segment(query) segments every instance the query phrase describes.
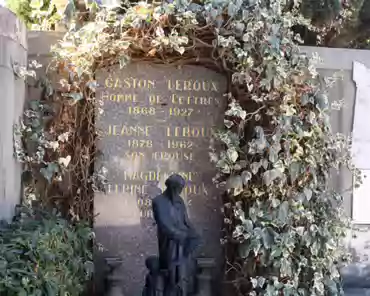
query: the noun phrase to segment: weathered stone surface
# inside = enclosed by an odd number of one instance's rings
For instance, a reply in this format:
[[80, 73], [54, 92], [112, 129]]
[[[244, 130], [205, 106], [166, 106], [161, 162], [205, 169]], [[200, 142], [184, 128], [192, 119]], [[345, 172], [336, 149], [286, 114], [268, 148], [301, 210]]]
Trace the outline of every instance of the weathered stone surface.
[[[361, 63], [370, 69], [370, 51], [366, 50], [360, 50], [337, 48], [302, 47], [301, 50], [311, 55], [317, 53], [324, 62], [318, 64], [320, 74], [329, 77], [339, 72], [343, 75], [343, 79], [336, 82], [333, 87], [329, 89], [329, 100], [333, 107], [330, 116], [332, 128], [334, 132], [339, 132], [347, 136], [351, 136], [353, 131], [354, 114], [356, 98], [356, 86], [353, 80], [353, 66], [354, 62]], [[370, 295], [370, 264], [369, 260], [370, 252], [370, 232], [363, 228], [362, 231], [356, 232], [356, 238], [353, 237], [354, 233], [348, 233], [348, 247], [354, 255], [354, 262], [341, 270], [345, 294], [347, 296], [363, 296]], [[333, 174], [332, 180], [332, 185], [337, 191], [342, 193], [344, 201], [344, 208], [349, 216], [356, 219], [353, 215], [353, 192], [351, 189], [353, 185], [353, 176], [343, 167], [338, 174]], [[334, 106], [338, 101], [343, 101], [344, 105], [340, 110], [335, 110]]]
[[102, 101], [104, 112], [97, 121], [103, 135], [99, 148], [103, 151], [102, 164], [109, 170], [107, 194], [97, 194], [95, 198], [95, 211], [97, 215], [95, 229], [98, 241], [108, 249], [107, 254], [121, 256], [123, 260], [122, 274], [125, 284], [124, 291], [125, 295], [139, 295], [146, 272], [144, 261], [146, 257], [157, 253], [156, 229], [151, 211], [151, 200], [164, 189], [164, 182], [171, 173], [179, 173], [188, 181], [183, 197], [189, 209], [190, 217], [207, 243], [203, 248], [202, 256], [220, 258], [221, 249], [219, 242], [220, 227], [219, 210], [219, 194], [212, 182], [215, 172], [208, 155], [212, 128], [222, 122], [226, 101], [223, 95], [226, 91], [226, 80], [223, 76], [205, 68], [189, 66], [179, 69], [174, 67], [137, 63], [121, 70], [117, 67], [99, 73], [97, 77], [99, 85], [96, 97]]
[[25, 84], [23, 79], [15, 76], [13, 68], [13, 63], [23, 67], [27, 67], [27, 52], [26, 29], [25, 25], [12, 12], [5, 8], [0, 7], [0, 91], [2, 100], [2, 104], [0, 110], [0, 219], [10, 220], [13, 216], [15, 207], [20, 202], [21, 190], [21, 165], [17, 162], [13, 156], [13, 125], [19, 122], [20, 117], [22, 116], [25, 93]]

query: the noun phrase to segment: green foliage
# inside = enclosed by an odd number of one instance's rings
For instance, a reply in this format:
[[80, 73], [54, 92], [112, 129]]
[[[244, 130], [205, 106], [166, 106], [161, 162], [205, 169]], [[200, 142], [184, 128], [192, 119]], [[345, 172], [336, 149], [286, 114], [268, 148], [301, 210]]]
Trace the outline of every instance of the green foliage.
[[6, 4], [8, 8], [14, 12], [20, 19], [24, 21], [28, 28], [34, 30], [51, 30], [57, 22], [58, 23], [62, 18], [62, 15], [57, 10], [52, 0], [13, 0], [7, 0]]
[[43, 66], [35, 61], [30, 61], [28, 70], [17, 65], [13, 65], [13, 69], [16, 76], [21, 79], [25, 79], [29, 87], [33, 87], [39, 89], [42, 94], [42, 98], [28, 102], [28, 107], [24, 113], [23, 118], [20, 124], [14, 126], [14, 155], [17, 160], [24, 164], [24, 175], [30, 176], [22, 181], [25, 188], [26, 188], [23, 203], [28, 204], [33, 200], [41, 200], [42, 198], [36, 191], [34, 187], [37, 179], [40, 183], [41, 178], [46, 180], [49, 185], [55, 180], [61, 180], [71, 160], [71, 155], [64, 156], [61, 147], [68, 139], [69, 135], [68, 131], [57, 136], [47, 132], [46, 128], [49, 124], [55, 113], [53, 108], [47, 101], [54, 95], [54, 90], [49, 80], [45, 77], [37, 78], [35, 70]]
[[31, 16], [31, 8], [29, 5], [29, 0], [6, 0], [6, 6], [18, 16], [27, 26], [28, 27], [30, 27], [32, 23]]
[[[45, 132], [45, 127], [49, 122], [54, 113], [52, 108], [44, 102], [39, 100], [29, 102], [29, 108], [24, 113], [24, 118], [20, 125], [15, 125], [14, 135], [15, 139], [14, 144], [14, 155], [19, 162], [26, 164], [25, 171], [35, 174], [34, 167], [37, 166], [37, 171], [41, 173], [44, 178], [50, 183], [56, 179], [61, 179], [61, 175], [68, 166], [71, 158], [69, 155], [65, 157], [60, 156], [60, 148], [68, 139], [69, 133], [60, 134], [55, 140], [54, 136]], [[50, 87], [50, 93], [52, 93], [52, 89], [47, 80], [43, 80], [47, 87]], [[56, 160], [49, 160], [52, 154], [56, 155]]]
[[132, 60], [143, 58], [168, 63], [194, 62], [210, 66], [210, 59], [230, 80], [230, 93], [226, 94], [229, 106], [225, 113], [224, 127], [215, 134], [215, 139], [223, 144], [223, 151], [212, 149], [211, 158], [219, 172], [215, 179], [219, 184], [226, 186], [227, 196], [224, 208], [225, 218], [225, 236], [222, 241], [238, 252], [229, 261], [238, 295], [260, 296], [287, 295], [318, 296], [341, 295], [339, 266], [347, 261], [348, 254], [342, 243], [350, 224], [342, 209], [342, 197], [329, 185], [333, 168], [346, 167], [358, 176], [358, 172], [351, 163], [347, 138], [331, 133], [328, 114], [329, 106], [326, 90], [327, 85], [323, 85], [315, 67], [316, 57], [310, 58], [300, 53], [298, 45], [304, 41], [291, 28], [303, 26], [316, 31], [309, 19], [302, 16], [300, 2], [271, 1], [208, 0], [198, 4], [183, 0], [159, 4], [140, 3], [127, 9], [120, 17], [116, 12], [103, 10], [98, 13], [95, 21], [88, 23], [79, 30], [70, 31], [54, 50], [53, 69], [68, 77], [67, 87], [60, 89], [60, 98], [73, 103], [75, 93], [85, 93], [84, 99], [79, 97], [79, 103], [94, 101], [95, 70], [106, 65], [118, 63], [123, 67]]
[[84, 291], [86, 282], [90, 279], [93, 267], [91, 250], [92, 234], [91, 229], [86, 225], [82, 223], [71, 224], [57, 215], [37, 210], [32, 210], [28, 208], [22, 208], [20, 214], [14, 222], [0, 229], [0, 296], [41, 296], [45, 295], [56, 296], [78, 296]]

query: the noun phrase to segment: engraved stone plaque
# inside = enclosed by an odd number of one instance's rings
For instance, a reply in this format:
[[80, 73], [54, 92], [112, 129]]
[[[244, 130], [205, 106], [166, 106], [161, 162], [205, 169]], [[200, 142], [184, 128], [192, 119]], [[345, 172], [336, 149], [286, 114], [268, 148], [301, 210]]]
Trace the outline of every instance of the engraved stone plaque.
[[223, 115], [226, 105], [226, 78], [222, 75], [205, 68], [196, 66], [185, 66], [178, 68], [173, 66], [155, 65], [148, 63], [134, 63], [123, 69], [114, 67], [100, 71], [97, 76], [98, 83], [97, 98], [101, 102], [102, 114], [97, 117], [97, 125], [103, 135], [98, 148], [103, 154], [98, 167], [102, 165], [108, 169], [107, 194], [95, 194], [94, 205], [96, 217], [94, 226], [98, 242], [107, 249], [104, 255], [119, 256], [124, 260], [120, 271], [124, 284], [124, 295], [140, 295], [146, 272], [144, 261], [147, 256], [157, 254], [156, 228], [151, 209], [151, 200], [165, 189], [164, 182], [170, 174], [177, 173], [183, 176], [187, 183], [182, 195], [188, 207], [190, 217], [205, 242], [202, 248], [202, 256], [219, 259], [221, 254], [220, 239], [221, 220], [220, 215], [220, 195], [212, 181], [216, 172], [209, 158], [209, 149], [212, 131], [216, 127], [222, 125]]

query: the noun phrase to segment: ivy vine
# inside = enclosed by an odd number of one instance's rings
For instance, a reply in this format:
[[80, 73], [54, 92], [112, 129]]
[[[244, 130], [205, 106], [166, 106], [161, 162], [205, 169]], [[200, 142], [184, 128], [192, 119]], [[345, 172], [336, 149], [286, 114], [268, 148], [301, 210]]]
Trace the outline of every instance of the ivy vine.
[[[213, 136], [223, 144], [224, 151], [212, 150], [209, 156], [219, 171], [214, 181], [226, 189], [224, 211], [224, 236], [222, 240], [227, 251], [226, 276], [232, 279], [235, 294], [252, 296], [293, 295], [341, 295], [339, 268], [349, 257], [342, 244], [350, 224], [342, 209], [342, 196], [330, 187], [331, 170], [345, 166], [355, 174], [357, 187], [361, 182], [359, 172], [353, 167], [349, 153], [350, 142], [345, 137], [331, 133], [327, 111], [330, 107], [324, 84], [316, 71], [315, 60], [301, 53], [298, 46], [303, 42], [291, 29], [298, 25], [316, 29], [300, 13], [300, 1], [266, 0], [210, 0], [200, 1], [176, 0], [159, 4], [139, 3], [126, 9], [123, 14], [101, 8], [98, 12], [94, 11], [95, 19], [78, 30], [72, 29], [52, 50], [54, 58], [49, 68], [49, 74], [61, 76], [60, 84], [43, 101], [48, 105], [58, 106], [56, 115], [45, 129], [49, 139], [55, 141], [68, 132], [68, 136], [58, 156], [50, 152], [54, 147], [44, 147], [48, 152], [39, 155], [45, 177], [54, 185], [67, 179], [71, 191], [66, 202], [69, 213], [92, 219], [92, 193], [100, 186], [96, 180], [105, 175], [93, 175], [93, 163], [97, 153], [95, 145], [99, 135], [94, 126], [95, 116], [99, 116], [100, 100], [95, 97], [95, 71], [117, 63], [123, 68], [129, 63], [141, 60], [175, 65], [192, 64], [210, 68], [223, 74], [228, 82], [228, 92], [225, 97], [229, 103], [225, 115], [224, 126]], [[69, 167], [60, 177], [49, 165], [70, 156]]]

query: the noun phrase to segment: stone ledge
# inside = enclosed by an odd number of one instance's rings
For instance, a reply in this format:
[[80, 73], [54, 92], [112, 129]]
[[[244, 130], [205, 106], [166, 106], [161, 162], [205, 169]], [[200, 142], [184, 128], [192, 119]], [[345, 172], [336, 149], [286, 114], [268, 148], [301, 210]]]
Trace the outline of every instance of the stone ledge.
[[345, 288], [344, 291], [344, 295], [347, 296], [370, 296], [370, 289], [352, 288]]
[[51, 46], [55, 45], [56, 44], [61, 40], [62, 40], [65, 34], [66, 33], [54, 31], [28, 31], [27, 35], [28, 43], [28, 49], [29, 47], [28, 54], [30, 56], [43, 56], [41, 55], [51, 56], [50, 50]]
[[10, 39], [20, 44], [23, 48], [27, 49], [27, 39], [26, 35], [27, 30], [25, 24], [19, 19], [17, 17], [13, 12], [8, 9], [4, 7], [0, 7], [0, 37], [5, 37]]
[[216, 267], [216, 262], [214, 258], [198, 258], [196, 259], [197, 265], [201, 268], [212, 268]]

